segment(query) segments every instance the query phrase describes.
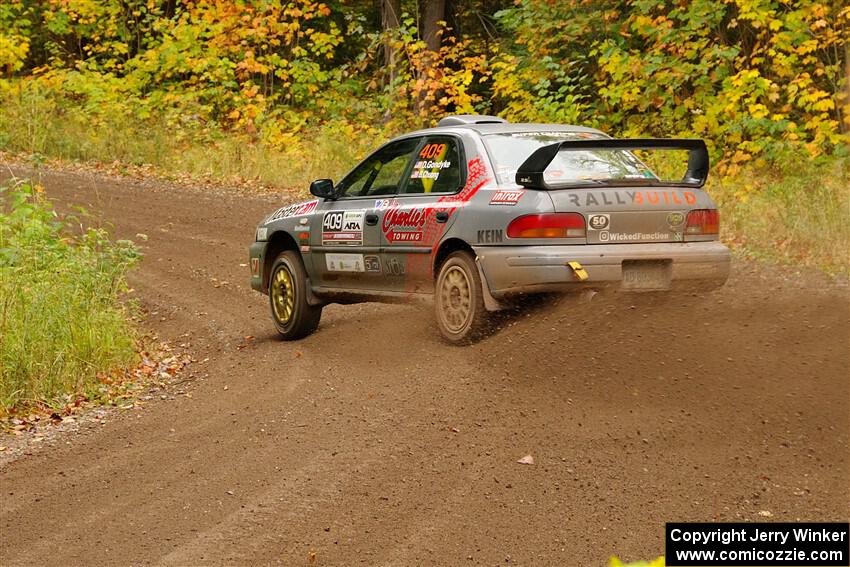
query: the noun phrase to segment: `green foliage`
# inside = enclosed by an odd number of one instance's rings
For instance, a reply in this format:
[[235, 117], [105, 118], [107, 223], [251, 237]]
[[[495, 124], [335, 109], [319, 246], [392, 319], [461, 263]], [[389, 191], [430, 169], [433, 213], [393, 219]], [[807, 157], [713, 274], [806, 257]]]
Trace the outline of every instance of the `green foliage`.
[[[516, 121], [568, 122], [596, 126], [616, 135], [693, 135], [707, 138], [724, 171], [734, 174], [750, 159], [776, 160], [793, 148], [812, 156], [838, 151], [848, 142], [850, 96], [844, 71], [850, 27], [850, 8], [835, 0], [699, 0], [664, 4], [649, 0], [516, 0], [475, 0], [455, 6], [440, 30], [441, 47], [430, 52], [422, 38], [414, 1], [405, 0], [399, 29], [381, 31], [376, 2], [293, 0], [278, 2], [235, 0], [13, 0], [0, 6], [0, 77], [25, 77], [48, 103], [97, 129], [103, 116], [142, 122], [152, 118], [166, 122], [176, 136], [196, 136], [205, 129], [225, 131], [280, 150], [292, 144], [303, 133], [328, 122], [348, 122], [368, 137], [370, 124], [386, 124], [389, 133], [415, 125], [428, 125], [448, 112], [494, 112]], [[5, 105], [33, 87], [7, 78], [0, 90]], [[384, 56], [395, 52], [392, 69]]]
[[136, 248], [128, 241], [110, 242], [104, 229], [86, 229], [58, 216], [36, 186], [24, 181], [16, 180], [0, 188], [0, 415], [17, 406], [38, 403], [50, 405], [61, 395], [69, 393], [91, 394], [99, 379], [99, 373], [131, 364], [135, 358], [135, 335], [117, 298], [125, 289], [125, 272], [139, 257]]
[[[235, 0], [10, 0], [0, 5], [0, 149], [69, 159], [154, 165], [167, 172], [256, 179], [266, 183], [305, 189], [311, 177], [338, 177], [378, 142], [415, 127], [432, 125], [446, 113], [494, 113], [515, 121], [576, 123], [598, 127], [613, 135], [704, 137], [713, 157], [712, 191], [721, 199], [732, 239], [756, 248], [781, 250], [787, 260], [806, 252], [831, 266], [846, 266], [829, 243], [846, 244], [846, 196], [838, 182], [850, 143], [850, 86], [846, 77], [850, 8], [838, 0], [697, 0], [665, 3], [648, 0], [473, 0], [453, 4], [440, 28], [441, 45], [435, 52], [426, 48], [414, 0], [403, 0], [400, 27], [382, 31], [378, 3], [361, 0], [289, 0], [282, 2]], [[762, 219], [782, 225], [787, 246], [777, 248]]]
[[849, 140], [840, 130], [850, 128], [850, 123], [841, 121], [850, 114], [844, 65], [844, 45], [850, 37], [850, 9], [839, 2], [738, 0], [695, 0], [685, 3], [661, 3], [649, 0], [621, 0], [616, 2], [523, 0], [517, 6], [496, 15], [520, 47], [505, 55], [497, 65], [494, 93], [511, 117], [544, 121], [562, 115], [616, 133], [668, 136], [692, 135], [706, 138], [733, 174], [738, 165], [758, 155], [774, 160], [796, 147], [812, 156], [834, 151]]

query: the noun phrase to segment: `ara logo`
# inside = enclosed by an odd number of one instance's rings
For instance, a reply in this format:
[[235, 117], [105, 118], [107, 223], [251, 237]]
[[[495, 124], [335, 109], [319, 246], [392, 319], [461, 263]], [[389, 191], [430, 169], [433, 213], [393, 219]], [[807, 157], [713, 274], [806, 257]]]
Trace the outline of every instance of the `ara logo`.
[[589, 216], [588, 221], [588, 227], [592, 230], [603, 230], [607, 229], [610, 223], [610, 218], [608, 214], [594, 214]]

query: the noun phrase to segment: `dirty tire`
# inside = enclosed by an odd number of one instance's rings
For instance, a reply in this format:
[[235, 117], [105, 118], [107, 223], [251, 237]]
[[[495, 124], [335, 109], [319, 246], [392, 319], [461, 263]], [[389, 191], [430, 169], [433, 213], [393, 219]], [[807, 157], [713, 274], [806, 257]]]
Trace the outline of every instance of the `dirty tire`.
[[269, 281], [269, 297], [272, 319], [279, 334], [285, 340], [296, 340], [304, 337], [315, 331], [318, 326], [322, 311], [322, 306], [310, 306], [307, 301], [307, 279], [306, 272], [300, 257], [295, 251], [283, 251], [275, 260], [273, 264]]
[[482, 283], [472, 254], [466, 251], [458, 251], [449, 255], [440, 267], [436, 284], [435, 304], [437, 325], [442, 336], [450, 344], [461, 345], [473, 343], [483, 337], [490, 328], [490, 316], [484, 305]]

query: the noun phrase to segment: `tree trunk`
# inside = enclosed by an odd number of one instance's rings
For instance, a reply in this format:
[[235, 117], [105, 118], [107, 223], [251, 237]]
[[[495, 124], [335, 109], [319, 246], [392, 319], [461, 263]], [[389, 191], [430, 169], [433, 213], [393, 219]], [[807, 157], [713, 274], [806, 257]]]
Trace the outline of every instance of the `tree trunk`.
[[[845, 105], [845, 109], [850, 107], [850, 42], [846, 42], [844, 46], [845, 70], [845, 74], [844, 79], [846, 92]], [[842, 128], [842, 133], [850, 133], [850, 112], [842, 116], [839, 112], [839, 118]], [[844, 110], [839, 106], [840, 111]]]
[[385, 34], [384, 47], [385, 63], [387, 71], [387, 79], [389, 84], [393, 83], [396, 76], [396, 56], [395, 49], [393, 45], [393, 37], [400, 24], [400, 0], [380, 0], [381, 10], [382, 27]]
[[446, 0], [420, 0], [421, 26], [421, 36], [425, 43], [427, 50], [434, 52], [439, 50], [441, 44], [440, 27], [439, 22], [445, 21], [445, 14]]
[[[442, 37], [442, 29], [440, 22], [445, 21], [446, 0], [420, 0], [420, 31], [421, 37], [425, 44], [426, 48], [422, 58], [420, 73], [424, 75], [437, 59], [436, 53], [440, 50]], [[439, 97], [439, 93], [430, 88], [421, 92], [417, 104], [420, 116], [427, 116], [432, 99]]]

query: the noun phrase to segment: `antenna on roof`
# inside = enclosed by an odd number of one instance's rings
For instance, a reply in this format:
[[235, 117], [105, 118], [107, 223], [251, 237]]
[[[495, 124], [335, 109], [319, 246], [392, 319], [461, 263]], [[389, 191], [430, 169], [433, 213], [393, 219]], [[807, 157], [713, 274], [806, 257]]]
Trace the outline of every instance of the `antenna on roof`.
[[437, 125], [438, 127], [447, 126], [453, 126], [479, 124], [490, 124], [507, 123], [506, 120], [496, 116], [484, 115], [474, 115], [466, 114], [464, 115], [456, 115], [448, 116], [440, 120]]

